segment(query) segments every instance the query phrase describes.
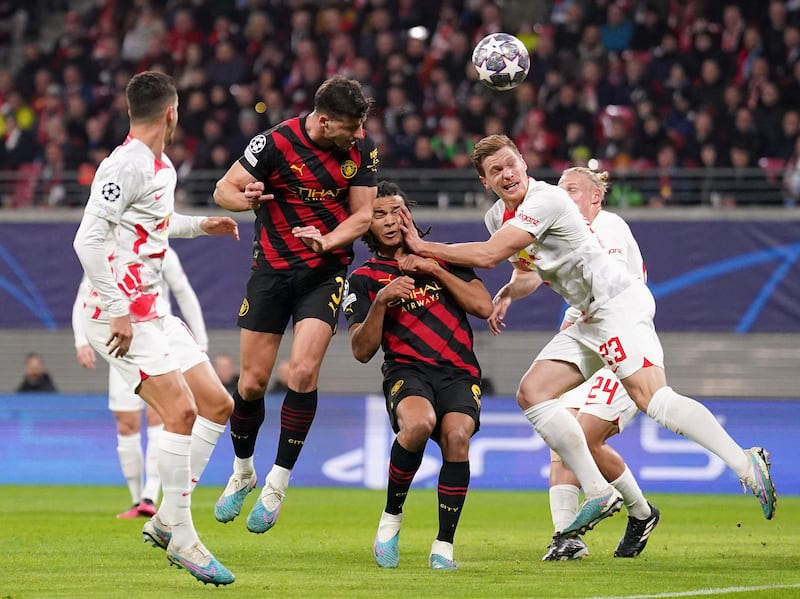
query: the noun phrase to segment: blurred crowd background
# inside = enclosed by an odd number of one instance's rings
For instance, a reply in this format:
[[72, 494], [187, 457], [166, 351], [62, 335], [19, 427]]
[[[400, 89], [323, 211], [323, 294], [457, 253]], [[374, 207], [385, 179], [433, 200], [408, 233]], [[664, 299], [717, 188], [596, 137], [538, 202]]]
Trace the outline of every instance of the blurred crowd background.
[[[255, 133], [311, 109], [314, 91], [326, 77], [338, 73], [359, 80], [376, 102], [366, 128], [379, 146], [382, 169], [470, 169], [469, 155], [476, 140], [490, 133], [504, 132], [517, 142], [532, 172], [583, 163], [611, 170], [616, 180], [609, 202], [627, 205], [795, 206], [800, 187], [800, 0], [720, 1], [678, 0], [423, 0], [222, 0], [128, 1], [0, 0], [0, 199], [4, 208], [82, 206], [97, 163], [125, 138], [128, 126], [124, 88], [133, 73], [152, 68], [174, 75], [180, 92], [180, 128], [168, 152], [184, 182], [192, 173], [220, 173], [229, 167]], [[487, 34], [502, 31], [516, 34], [531, 51], [531, 69], [526, 81], [512, 92], [493, 92], [478, 82], [470, 58], [474, 44]], [[184, 187], [179, 204], [210, 205], [212, 193], [187, 193]], [[66, 193], [71, 184], [83, 192]]]

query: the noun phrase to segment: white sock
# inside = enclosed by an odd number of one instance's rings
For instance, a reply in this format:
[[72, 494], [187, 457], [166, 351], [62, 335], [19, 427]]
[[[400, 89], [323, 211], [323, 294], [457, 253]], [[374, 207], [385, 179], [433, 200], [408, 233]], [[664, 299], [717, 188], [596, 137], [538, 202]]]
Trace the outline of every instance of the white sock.
[[564, 529], [573, 522], [579, 510], [580, 502], [580, 489], [576, 486], [569, 484], [560, 484], [552, 486], [549, 490], [550, 508], [554, 531], [560, 531]]
[[265, 484], [268, 484], [279, 491], [284, 492], [288, 486], [291, 470], [275, 465], [273, 465], [265, 480]]
[[617, 480], [610, 482], [622, 495], [629, 516], [641, 520], [648, 518], [651, 514], [651, 509], [630, 469], [626, 465], [623, 473]]
[[149, 499], [155, 503], [158, 503], [160, 487], [161, 483], [158, 471], [157, 458], [158, 439], [163, 428], [162, 424], [147, 426], [147, 436], [145, 454], [145, 481], [142, 496], [143, 499]]
[[172, 533], [172, 542], [177, 550], [185, 549], [199, 538], [193, 526], [191, 511], [191, 485], [190, 462], [192, 437], [162, 430], [159, 441], [158, 464], [164, 498], [158, 513], [162, 521], [171, 527]]
[[664, 386], [655, 392], [648, 406], [647, 415], [670, 430], [688, 438], [719, 457], [742, 479], [750, 471], [750, 461], [744, 451], [730, 436], [707, 408], [695, 400], [678, 394], [670, 386]]
[[386, 542], [397, 534], [401, 527], [403, 516], [402, 512], [396, 515], [389, 514], [384, 511], [381, 516], [378, 529], [377, 538], [379, 542]]
[[254, 456], [249, 456], [251, 457], [243, 458], [235, 457], [233, 465], [233, 470], [235, 474], [252, 474], [254, 471]]
[[550, 400], [531, 407], [524, 411], [525, 415], [545, 442], [559, 455], [567, 466], [577, 477], [587, 496], [594, 496], [607, 492], [610, 487], [609, 483], [604, 479], [589, 450], [583, 431], [575, 418], [569, 411], [558, 404], [556, 400]]
[[138, 503], [142, 497], [143, 475], [143, 465], [144, 461], [141, 443], [141, 434], [137, 432], [131, 435], [117, 435], [117, 452], [122, 473], [126, 480], [133, 504]]
[[201, 416], [197, 416], [192, 430], [191, 441], [191, 476], [192, 490], [196, 486], [208, 463], [219, 438], [225, 429], [225, 425], [215, 423]]
[[430, 554], [432, 555], [436, 554], [441, 556], [448, 560], [453, 561], [453, 544], [437, 540], [435, 540], [432, 545]]

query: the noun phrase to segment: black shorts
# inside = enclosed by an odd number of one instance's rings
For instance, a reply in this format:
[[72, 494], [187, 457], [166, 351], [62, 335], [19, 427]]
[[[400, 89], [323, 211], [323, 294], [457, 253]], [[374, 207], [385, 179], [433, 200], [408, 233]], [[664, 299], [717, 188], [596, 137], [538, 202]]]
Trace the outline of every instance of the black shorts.
[[343, 288], [346, 276], [346, 266], [331, 268], [309, 269], [268, 270], [263, 268], [253, 269], [247, 283], [246, 294], [239, 312], [238, 326], [244, 329], [260, 332], [283, 334], [291, 317], [294, 324], [306, 318], [314, 318], [327, 322], [335, 333], [337, 326]]
[[480, 379], [460, 370], [419, 363], [411, 365], [393, 363], [384, 368], [383, 390], [386, 400], [386, 408], [390, 418], [391, 425], [395, 433], [399, 432], [396, 413], [397, 406], [403, 398], [410, 396], [420, 396], [429, 400], [433, 407], [437, 417], [437, 423], [431, 438], [438, 440], [441, 420], [445, 414], [452, 412], [467, 414], [472, 417], [475, 423], [474, 433], [478, 432], [480, 425], [480, 416], [481, 394]]

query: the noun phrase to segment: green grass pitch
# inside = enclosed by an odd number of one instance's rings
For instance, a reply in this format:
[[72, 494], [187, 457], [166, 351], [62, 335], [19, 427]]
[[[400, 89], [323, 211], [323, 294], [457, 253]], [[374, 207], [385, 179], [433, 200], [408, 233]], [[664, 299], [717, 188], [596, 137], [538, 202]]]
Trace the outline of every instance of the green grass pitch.
[[0, 582], [0, 598], [160, 598], [207, 597], [354, 598], [476, 598], [715, 597], [800, 597], [800, 497], [780, 497], [775, 520], [765, 521], [754, 496], [654, 495], [647, 497], [662, 510], [662, 519], [643, 554], [635, 559], [613, 559], [613, 551], [627, 521], [624, 510], [585, 535], [591, 556], [576, 562], [540, 562], [552, 533], [546, 492], [470, 491], [456, 538], [457, 572], [430, 571], [426, 559], [436, 532], [436, 490], [412, 487], [400, 540], [400, 568], [382, 571], [372, 562], [371, 547], [385, 493], [358, 489], [290, 488], [277, 526], [262, 536], [247, 532], [244, 521], [256, 495], [248, 496], [242, 515], [229, 525], [213, 520], [213, 504], [221, 488], [198, 487], [193, 497], [194, 522], [208, 548], [237, 575], [230, 587], [203, 586], [184, 571], [169, 566], [163, 551], [144, 545], [140, 532], [144, 520], [116, 520], [113, 515], [126, 507], [127, 491], [122, 487], [54, 487], [0, 486], [0, 555], [3, 559]]

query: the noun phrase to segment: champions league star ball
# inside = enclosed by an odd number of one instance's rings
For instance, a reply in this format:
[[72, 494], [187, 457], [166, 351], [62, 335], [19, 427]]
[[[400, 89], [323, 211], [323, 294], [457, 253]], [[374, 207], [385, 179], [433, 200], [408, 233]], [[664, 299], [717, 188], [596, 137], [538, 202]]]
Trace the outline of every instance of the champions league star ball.
[[506, 91], [514, 88], [526, 79], [530, 66], [530, 58], [527, 49], [519, 39], [512, 35], [504, 33], [495, 33], [485, 37], [475, 46], [472, 56], [472, 62], [476, 69], [481, 82], [491, 89], [498, 91]]

